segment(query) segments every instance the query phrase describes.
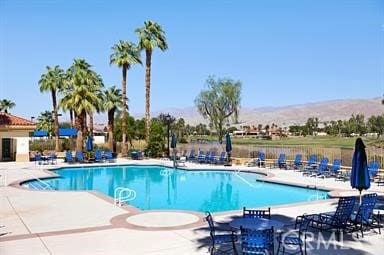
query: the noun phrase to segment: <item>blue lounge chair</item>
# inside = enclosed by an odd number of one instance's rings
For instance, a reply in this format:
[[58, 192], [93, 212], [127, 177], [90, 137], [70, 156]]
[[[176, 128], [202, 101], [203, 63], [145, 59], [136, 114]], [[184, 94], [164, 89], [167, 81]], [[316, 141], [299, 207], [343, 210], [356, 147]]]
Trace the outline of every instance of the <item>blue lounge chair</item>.
[[[211, 245], [209, 249], [210, 254], [214, 254], [216, 252], [214, 251], [224, 252], [226, 253], [233, 250], [233, 254], [237, 254], [236, 245], [235, 247], [235, 242], [237, 242], [237, 237], [234, 231], [219, 229], [216, 227], [212, 216], [210, 212], [206, 212], [205, 220], [207, 221], [209, 226], [210, 232], [211, 241]], [[233, 245], [232, 246], [224, 250], [217, 246], [219, 246], [227, 243], [231, 243]], [[216, 234], [216, 232], [225, 232], [222, 234]]]
[[241, 248], [242, 254], [250, 254], [248, 255], [255, 254], [274, 254], [274, 232], [273, 228], [267, 229], [258, 230], [243, 228], [241, 228]]
[[95, 162], [103, 162], [103, 158], [102, 151], [100, 149], [96, 149], [94, 157], [95, 157]]
[[42, 163], [42, 157], [40, 153], [36, 153], [34, 158], [35, 164], [37, 164], [41, 165]]
[[265, 167], [265, 162], [266, 156], [264, 152], [259, 152], [258, 161], [258, 163], [257, 161], [259, 167]]
[[214, 164], [216, 163], [216, 151], [212, 151], [209, 156], [208, 162], [205, 163]]
[[303, 175], [306, 175], [312, 177], [322, 177], [324, 178], [328, 169], [328, 163], [329, 161], [327, 157], [323, 157], [325, 158], [322, 158], [317, 169], [313, 170], [308, 169], [307, 171], [303, 172]]
[[304, 165], [304, 170], [312, 170], [316, 168], [317, 166], [317, 155], [313, 154], [311, 154], [308, 158], [308, 160], [305, 166]]
[[[362, 201], [356, 214], [351, 215], [352, 231], [359, 231], [361, 232], [361, 236], [364, 237], [364, 231], [366, 230], [370, 230], [377, 227], [379, 230], [379, 234], [381, 234], [379, 218], [379, 217], [375, 218], [374, 216], [373, 218], [373, 209], [375, 208], [377, 200], [377, 196], [376, 192], [371, 194], [366, 194], [362, 196]], [[359, 235], [357, 232], [357, 237], [359, 237]]]
[[75, 156], [77, 162], [83, 163], [84, 161], [84, 156], [82, 151], [76, 151]]
[[246, 209], [246, 207], [243, 207], [243, 217], [246, 218], [260, 218], [271, 219], [271, 210], [269, 206], [268, 209], [265, 210], [261, 209], [256, 210], [252, 209]]
[[205, 161], [205, 159], [208, 152], [209, 154], [209, 150], [205, 155], [204, 152], [201, 150], [199, 150], [197, 157], [197, 162], [200, 163], [204, 163]]
[[336, 236], [338, 241], [340, 238], [340, 232], [347, 230], [349, 220], [351, 217], [356, 201], [356, 197], [351, 196], [347, 197], [340, 197], [339, 199], [337, 208], [335, 212], [331, 212], [325, 213], [298, 216], [296, 220], [296, 224], [297, 223], [304, 218], [310, 220], [310, 226], [319, 230], [322, 231], [324, 230], [327, 231], [335, 229], [337, 236]]
[[189, 161], [195, 161], [196, 160], [195, 151], [196, 150], [192, 149], [191, 148], [190, 153], [187, 159]]
[[341, 161], [342, 163], [341, 159], [334, 159], [334, 160], [331, 167], [330, 167], [329, 171], [328, 171], [324, 173], [323, 172], [324, 177], [335, 177], [340, 173], [341, 165]]
[[110, 150], [106, 150], [108, 151], [105, 151], [104, 156], [105, 156], [105, 160], [109, 162], [113, 162], [114, 160], [112, 152]]
[[74, 163], [74, 159], [72, 155], [72, 152], [70, 151], [66, 151], [65, 158], [65, 162], [70, 163]]
[[284, 153], [280, 153], [278, 158], [277, 161], [274, 162], [273, 166], [276, 167], [281, 168], [279, 169], [286, 168], [286, 155]]
[[302, 156], [302, 154], [297, 154], [296, 153], [295, 158], [293, 162], [290, 167], [294, 169], [295, 170], [296, 170], [300, 171], [303, 165]]
[[370, 161], [368, 165], [368, 172], [370, 176], [370, 179], [373, 180], [377, 174], [378, 172], [379, 166], [379, 162], [377, 161]]
[[219, 157], [216, 161], [215, 163], [218, 164], [225, 164], [226, 162], [226, 152], [224, 151], [222, 152], [221, 152]]

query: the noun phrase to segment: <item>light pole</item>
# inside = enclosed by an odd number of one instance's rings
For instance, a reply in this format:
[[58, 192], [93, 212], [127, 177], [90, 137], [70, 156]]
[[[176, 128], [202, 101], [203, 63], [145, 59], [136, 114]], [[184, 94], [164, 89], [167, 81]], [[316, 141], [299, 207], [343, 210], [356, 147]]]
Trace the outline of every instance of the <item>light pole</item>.
[[169, 142], [169, 133], [170, 127], [171, 115], [170, 117], [169, 112], [165, 117], [165, 118], [167, 125], [167, 155], [168, 159], [170, 157]]

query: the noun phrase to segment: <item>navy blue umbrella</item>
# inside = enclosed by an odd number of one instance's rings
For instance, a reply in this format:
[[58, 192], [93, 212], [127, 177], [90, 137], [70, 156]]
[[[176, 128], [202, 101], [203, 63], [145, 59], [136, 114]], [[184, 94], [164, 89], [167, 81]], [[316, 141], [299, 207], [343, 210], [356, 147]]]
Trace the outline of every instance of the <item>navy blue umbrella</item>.
[[227, 165], [230, 165], [231, 159], [231, 154], [232, 148], [231, 139], [229, 133], [227, 133], [225, 137], [226, 141], [226, 151], [228, 156], [227, 159]]
[[173, 133], [172, 132], [171, 139], [171, 148], [175, 149], [176, 148], [177, 138], [176, 140], [176, 135]]
[[360, 200], [361, 198], [361, 193], [364, 188], [365, 190], [370, 188], [370, 181], [367, 163], [367, 158], [365, 150], [365, 146], [362, 139], [361, 138], [357, 138], [355, 144], [355, 148], [352, 161], [352, 167], [350, 183], [351, 183], [351, 187], [354, 188], [358, 189], [360, 193]]
[[87, 137], [86, 146], [86, 151], [92, 151], [93, 149], [93, 140], [91, 136], [90, 135]]

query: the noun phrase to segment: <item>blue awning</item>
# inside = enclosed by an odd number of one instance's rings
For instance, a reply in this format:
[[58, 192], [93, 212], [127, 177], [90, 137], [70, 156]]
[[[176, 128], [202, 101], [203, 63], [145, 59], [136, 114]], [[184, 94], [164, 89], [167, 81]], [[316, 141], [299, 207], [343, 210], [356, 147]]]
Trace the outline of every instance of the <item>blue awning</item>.
[[76, 136], [77, 134], [77, 129], [73, 128], [59, 128], [59, 136]]
[[35, 130], [33, 133], [33, 137], [46, 137], [48, 136], [48, 132], [44, 130]]

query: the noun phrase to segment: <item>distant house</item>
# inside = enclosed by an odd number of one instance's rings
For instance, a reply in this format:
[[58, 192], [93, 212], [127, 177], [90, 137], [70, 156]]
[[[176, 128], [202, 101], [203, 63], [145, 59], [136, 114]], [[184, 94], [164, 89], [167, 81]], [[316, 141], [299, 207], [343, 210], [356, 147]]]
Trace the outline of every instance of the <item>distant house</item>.
[[36, 127], [36, 126], [32, 121], [3, 112], [0, 112], [0, 161], [11, 161], [24, 162], [29, 161], [29, 141], [30, 133], [32, 133]]

